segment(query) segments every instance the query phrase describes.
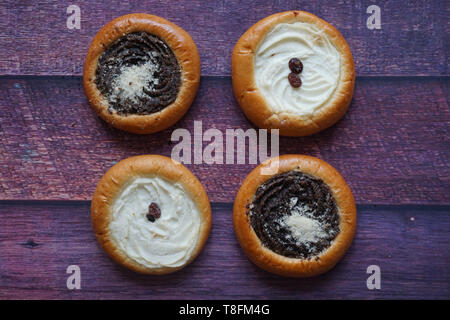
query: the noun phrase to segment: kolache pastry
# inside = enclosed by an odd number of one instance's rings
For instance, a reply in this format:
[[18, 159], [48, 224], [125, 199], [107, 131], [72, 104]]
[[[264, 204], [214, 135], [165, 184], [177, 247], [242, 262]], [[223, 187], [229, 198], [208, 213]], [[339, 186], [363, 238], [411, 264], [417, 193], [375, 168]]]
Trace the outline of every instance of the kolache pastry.
[[[306, 277], [318, 275], [331, 269], [343, 256], [350, 245], [354, 236], [356, 227], [356, 206], [350, 189], [341, 175], [328, 163], [313, 157], [301, 155], [285, 155], [270, 159], [253, 170], [246, 178], [236, 196], [233, 212], [233, 220], [236, 236], [244, 252], [253, 263], [267, 271], [284, 276], [297, 277]], [[269, 174], [264, 170], [279, 167]]]
[[83, 80], [86, 94], [91, 105], [99, 116], [114, 127], [137, 134], [147, 134], [160, 131], [176, 123], [186, 113], [194, 99], [199, 85], [200, 77], [200, 60], [197, 48], [189, 34], [178, 26], [162, 18], [152, 15], [139, 13], [122, 16], [110, 22], [99, 31], [92, 41], [85, 62]]
[[106, 172], [99, 182], [92, 199], [91, 216], [94, 232], [103, 249], [118, 263], [137, 272], [147, 274], [167, 274], [181, 269], [191, 262], [199, 254], [209, 235], [211, 224], [211, 208], [206, 192], [199, 180], [183, 165], [164, 156], [152, 155], [130, 157], [119, 162]]
[[355, 80], [354, 64], [350, 48], [341, 34], [332, 25], [310, 13], [299, 11], [289, 11], [272, 15], [261, 20], [246, 31], [235, 45], [232, 55], [232, 80], [235, 97], [248, 119], [260, 128], [279, 129], [279, 134], [287, 136], [303, 136], [313, 134], [331, 126], [344, 115], [352, 99]]

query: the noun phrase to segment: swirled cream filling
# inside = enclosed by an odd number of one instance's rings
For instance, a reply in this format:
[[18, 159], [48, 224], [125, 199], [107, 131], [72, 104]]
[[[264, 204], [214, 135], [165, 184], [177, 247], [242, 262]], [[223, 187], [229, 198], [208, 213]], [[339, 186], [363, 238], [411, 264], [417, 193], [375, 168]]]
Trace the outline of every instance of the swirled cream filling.
[[[137, 177], [126, 185], [116, 197], [112, 205], [112, 215], [109, 228], [113, 240], [121, 250], [127, 254], [129, 258], [148, 268], [169, 267], [178, 267], [183, 265], [190, 259], [197, 244], [201, 223], [200, 212], [192, 198], [181, 184], [171, 182], [159, 176]], [[149, 211], [149, 206], [152, 202], [157, 204], [161, 211], [161, 216], [152, 223], [146, 217]]]
[[[254, 60], [255, 79], [257, 87], [265, 97], [270, 108], [275, 113], [287, 113], [299, 115], [310, 115], [317, 111], [329, 101], [337, 87], [340, 75], [340, 54], [325, 33], [314, 24], [301, 22], [281, 23], [275, 26], [265, 37], [261, 42], [256, 52]], [[288, 64], [290, 59], [295, 57], [300, 59], [303, 64], [303, 70], [300, 76], [302, 83], [301, 88], [295, 88], [290, 85], [288, 78], [290, 71]]]

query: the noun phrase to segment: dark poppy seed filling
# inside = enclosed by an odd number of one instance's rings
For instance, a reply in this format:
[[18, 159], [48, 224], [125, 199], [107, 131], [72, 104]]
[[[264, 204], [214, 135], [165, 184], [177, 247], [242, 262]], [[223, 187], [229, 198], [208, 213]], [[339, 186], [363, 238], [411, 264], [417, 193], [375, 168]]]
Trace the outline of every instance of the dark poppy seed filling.
[[253, 201], [248, 205], [247, 212], [251, 225], [263, 245], [269, 249], [281, 255], [292, 258], [307, 259], [314, 258], [329, 247], [340, 231], [339, 222], [340, 220], [337, 205], [329, 187], [321, 180], [310, 176], [300, 171], [293, 170], [274, 176], [257, 188]]
[[136, 114], [146, 115], [161, 111], [176, 100], [181, 83], [181, 70], [177, 60], [171, 48], [160, 38], [146, 32], [133, 32], [121, 37], [104, 50], [99, 58], [95, 81], [98, 89], [107, 100], [109, 107], [109, 112], [116, 112], [122, 115]]

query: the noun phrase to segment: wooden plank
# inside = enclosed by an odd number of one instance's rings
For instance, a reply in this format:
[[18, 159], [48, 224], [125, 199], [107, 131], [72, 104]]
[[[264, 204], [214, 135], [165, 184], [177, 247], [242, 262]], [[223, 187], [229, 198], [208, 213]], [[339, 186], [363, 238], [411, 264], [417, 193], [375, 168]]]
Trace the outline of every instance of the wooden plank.
[[[117, 161], [137, 154], [159, 154], [170, 156], [174, 145], [170, 143], [172, 131], [177, 128], [186, 128], [193, 134], [194, 121], [202, 120], [203, 131], [215, 127], [224, 134], [228, 128], [252, 128], [233, 98], [230, 78], [203, 78], [197, 98], [187, 115], [173, 127], [153, 135], [141, 136], [125, 133], [110, 127], [97, 117], [88, 104], [79, 78], [52, 78], [28, 77], [0, 79], [0, 140], [0, 199], [7, 200], [21, 199], [50, 200], [89, 200], [100, 177]], [[448, 78], [422, 79], [358, 79], [353, 102], [346, 116], [335, 126], [317, 135], [301, 138], [280, 138], [280, 154], [296, 153], [313, 155], [328, 161], [338, 169], [348, 181], [359, 203], [386, 204], [449, 204], [449, 142], [448, 127], [450, 119], [448, 103]], [[212, 202], [232, 202], [241, 182], [254, 166], [246, 159], [246, 164], [201, 165], [187, 165], [204, 184]]]
[[[230, 57], [233, 46], [242, 33], [259, 20], [273, 13], [294, 9], [299, 9], [309, 11], [330, 22], [339, 29], [349, 42], [355, 58], [358, 75], [370, 76], [379, 75], [448, 75], [447, 45], [450, 26], [447, 22], [449, 9], [448, 1], [443, 0], [426, 2], [420, 1], [394, 0], [372, 3], [365, 1], [328, 1], [324, 0], [299, 2], [290, 0], [272, 1], [224, 1], [220, 0], [208, 1], [195, 0], [171, 1], [116, 1], [109, 3], [86, 1], [76, 1], [81, 10], [81, 30], [69, 30], [66, 26], [68, 2], [52, 1], [36, 3], [27, 1], [10, 1], [1, 1], [0, 6], [1, 17], [0, 22], [0, 75], [80, 75], [89, 43], [97, 31], [107, 22], [119, 16], [134, 12], [145, 12], [162, 16], [181, 26], [190, 33], [197, 44], [201, 55], [203, 75], [230, 75]], [[381, 7], [382, 30], [369, 30], [366, 26], [366, 21], [369, 16], [366, 12], [367, 8], [375, 3]]]
[[[172, 130], [149, 136], [136, 136], [120, 132], [107, 126], [95, 116], [86, 103], [78, 80], [72, 79], [45, 80], [34, 79], [21, 81], [7, 80], [2, 87], [7, 94], [1, 105], [6, 107], [6, 111], [2, 116], [2, 145], [3, 151], [2, 184], [4, 199], [89, 199], [96, 182], [106, 169], [116, 161], [131, 155], [145, 153], [159, 153], [170, 155], [172, 146], [168, 144]], [[399, 103], [406, 94], [403, 90], [405, 86], [395, 87], [373, 80], [366, 80], [362, 82], [361, 94], [356, 96], [354, 106], [345, 120], [338, 124], [340, 134], [333, 134], [334, 128], [314, 137], [298, 139], [282, 139], [281, 153], [311, 153], [329, 160], [336, 165], [336, 160], [355, 186], [356, 194], [363, 193], [370, 200], [389, 195], [395, 197], [395, 187], [400, 187], [400, 196], [405, 196], [413, 186], [404, 185], [405, 178], [410, 183], [426, 182], [433, 178], [431, 185], [434, 202], [441, 200], [436, 196], [444, 196], [441, 183], [438, 170], [447, 168], [442, 158], [446, 150], [445, 122], [446, 102], [434, 103], [428, 115], [417, 114], [415, 102], [421, 95], [423, 104], [436, 90], [427, 85], [423, 91], [421, 83], [414, 82], [408, 93], [417, 92]], [[175, 127], [193, 129], [193, 120], [204, 119], [204, 129], [213, 126], [225, 132], [225, 128], [250, 127], [235, 104], [226, 79], [206, 79], [203, 83], [197, 102], [184, 120]], [[224, 182], [222, 178], [224, 166], [191, 166], [207, 186], [214, 201], [230, 201], [241, 180], [250, 169], [249, 165], [227, 166], [229, 178]], [[380, 100], [380, 104], [396, 105], [402, 102], [402, 108], [383, 107], [374, 109], [369, 95], [377, 95], [384, 91], [384, 99]], [[438, 114], [444, 115], [443, 121], [424, 128], [417, 125], [421, 120], [425, 123]], [[376, 197], [372, 193], [373, 183], [367, 183], [378, 176], [380, 180], [375, 191], [384, 193]], [[426, 166], [423, 158], [427, 151], [435, 154], [430, 166]], [[401, 180], [400, 185], [396, 180], [386, 189], [386, 177]], [[417, 155], [418, 160], [409, 159], [408, 154]], [[403, 162], [398, 160], [399, 152], [406, 152], [400, 158]], [[364, 180], [353, 182], [353, 177]], [[387, 167], [383, 166], [384, 161], [391, 164]], [[215, 123], [217, 119], [222, 119], [221, 123]], [[381, 176], [374, 171], [381, 170]], [[388, 121], [396, 125], [387, 125]], [[416, 162], [415, 169], [410, 168]], [[357, 182], [363, 182], [364, 188]], [[55, 97], [48, 93], [55, 92]], [[298, 141], [298, 146], [291, 141]], [[61, 95], [67, 96], [63, 101]], [[403, 132], [398, 133], [399, 126]]]
[[[165, 276], [142, 276], [122, 268], [108, 258], [97, 243], [91, 228], [89, 212], [89, 202], [14, 202], [2, 201], [0, 208], [0, 299], [11, 299], [187, 299], [341, 299], [346, 298], [371, 299], [375, 298], [450, 299], [450, 288], [448, 284], [450, 256], [448, 241], [450, 234], [450, 206], [378, 206], [368, 205], [358, 206], [358, 227], [356, 237], [349, 251], [341, 262], [330, 273], [311, 279], [287, 279], [264, 272], [249, 262], [235, 239], [231, 218], [232, 204], [213, 204], [213, 228], [209, 239], [202, 253], [191, 265], [179, 272]], [[75, 264], [81, 268], [81, 291], [71, 291], [66, 288], [66, 267]], [[378, 265], [381, 270], [381, 290], [368, 290], [366, 286], [368, 265]]]

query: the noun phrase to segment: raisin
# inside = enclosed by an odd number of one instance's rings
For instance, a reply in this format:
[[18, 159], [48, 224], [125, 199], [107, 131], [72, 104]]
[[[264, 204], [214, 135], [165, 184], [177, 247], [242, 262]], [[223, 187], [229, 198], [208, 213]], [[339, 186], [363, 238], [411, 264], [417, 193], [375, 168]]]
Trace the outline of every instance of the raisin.
[[149, 214], [146, 215], [147, 219], [151, 222], [154, 222], [155, 221], [155, 217], [153, 215]]
[[303, 69], [303, 65], [299, 58], [291, 58], [289, 62], [289, 67], [292, 72], [297, 74], [301, 73]]
[[297, 74], [291, 72], [288, 77], [289, 82], [291, 86], [295, 88], [299, 88], [302, 84], [302, 82], [300, 78]]
[[153, 222], [161, 216], [161, 212], [159, 207], [156, 203], [152, 202], [149, 206], [147, 217], [148, 220], [152, 222]]

